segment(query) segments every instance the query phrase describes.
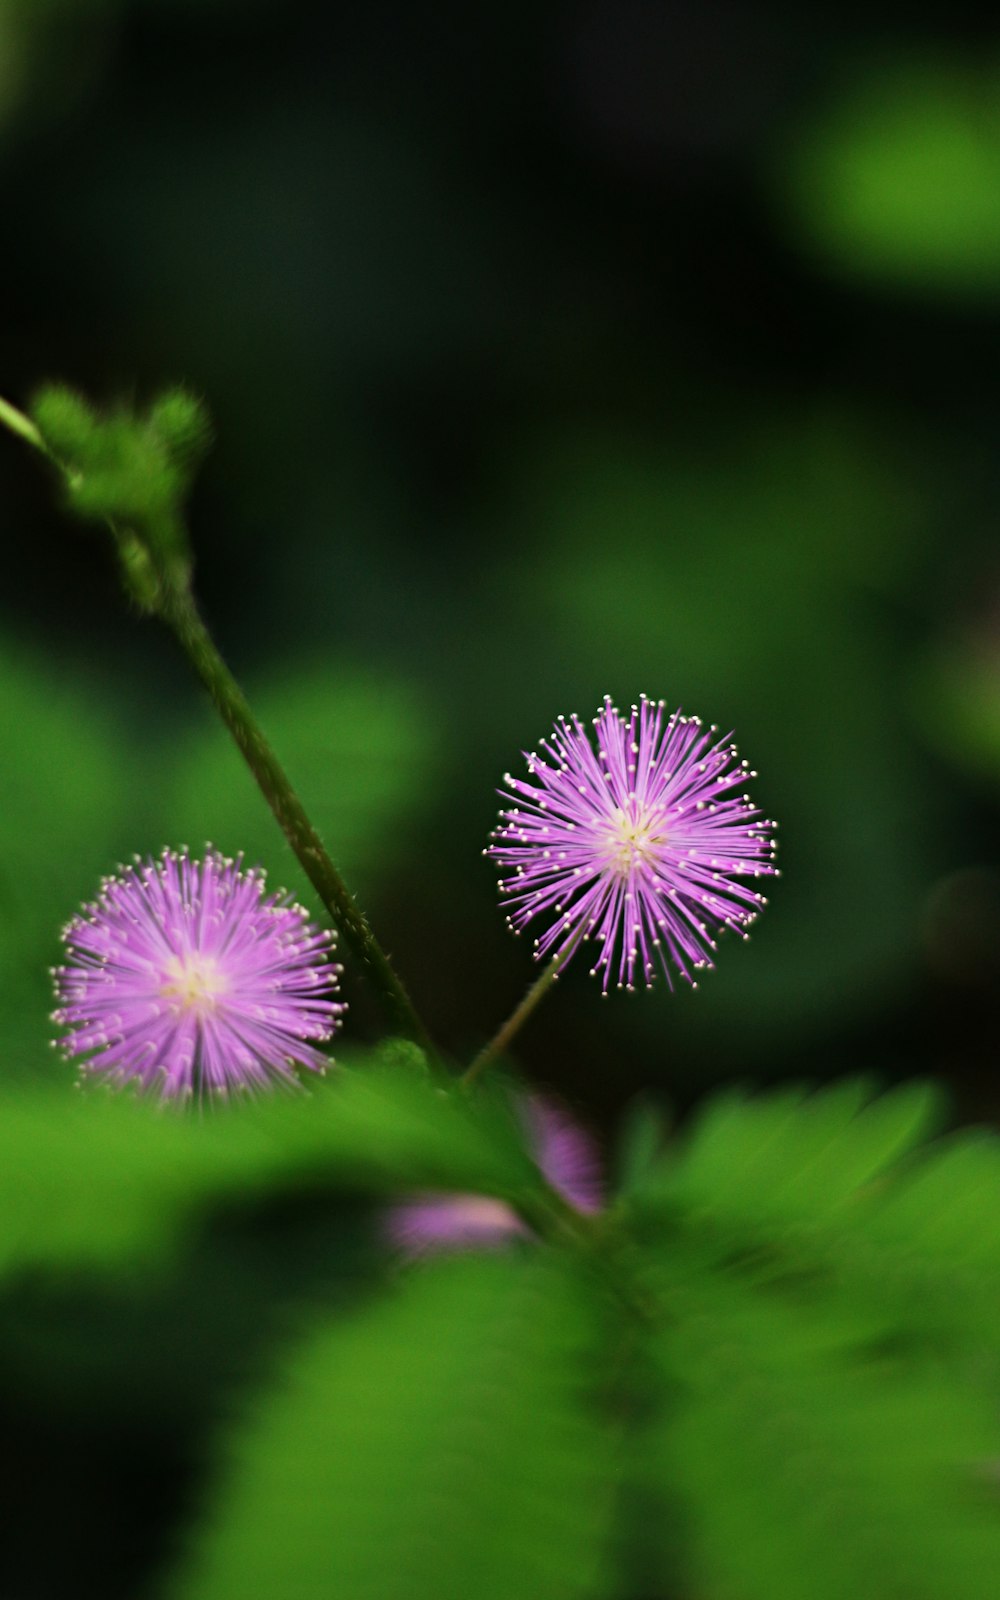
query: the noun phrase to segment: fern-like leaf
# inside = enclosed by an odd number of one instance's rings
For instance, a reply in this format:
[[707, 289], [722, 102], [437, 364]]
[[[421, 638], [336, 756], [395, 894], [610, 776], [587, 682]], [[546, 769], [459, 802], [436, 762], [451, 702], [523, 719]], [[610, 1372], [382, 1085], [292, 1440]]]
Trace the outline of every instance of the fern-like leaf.
[[228, 1464], [203, 1529], [171, 1593], [179, 1600], [242, 1600], [256, 1594], [299, 1600], [601, 1600], [609, 1591], [605, 1560], [611, 1493], [609, 1461], [598, 1412], [585, 1402], [598, 1374], [596, 1303], [570, 1262], [544, 1252], [442, 1262], [405, 1277], [392, 1297], [345, 1321], [318, 1324], [288, 1358], [283, 1383], [258, 1403], [230, 1440]]
[[758, 1097], [729, 1096], [710, 1106], [676, 1153], [667, 1153], [630, 1198], [631, 1215], [644, 1244], [643, 1290], [652, 1309], [645, 1348], [652, 1419], [634, 1435], [635, 1476], [681, 1523], [669, 1546], [687, 1588], [702, 1600], [854, 1600], [992, 1600], [1000, 1567], [1000, 1150], [1000, 1141], [980, 1136], [918, 1144], [939, 1115], [934, 1094], [922, 1085], [874, 1099], [866, 1083], [845, 1083], [812, 1095], [786, 1090]]
[[661, 1287], [670, 1316], [653, 1345], [663, 1397], [661, 1418], [636, 1442], [640, 1457], [681, 1531], [669, 1541], [682, 1591], [711, 1600], [992, 1600], [1000, 1567], [1000, 1424], [991, 1383], [979, 1388], [948, 1363], [880, 1338], [878, 1309], [853, 1305], [849, 1298], [767, 1293], [732, 1274], [713, 1273], [678, 1251]]
[[712, 1100], [688, 1137], [651, 1175], [645, 1198], [657, 1197], [718, 1218], [799, 1227], [829, 1221], [919, 1142], [941, 1119], [940, 1097], [932, 1085], [920, 1082], [875, 1098], [872, 1084], [857, 1078], [810, 1095], [797, 1086], [753, 1098], [735, 1091]]

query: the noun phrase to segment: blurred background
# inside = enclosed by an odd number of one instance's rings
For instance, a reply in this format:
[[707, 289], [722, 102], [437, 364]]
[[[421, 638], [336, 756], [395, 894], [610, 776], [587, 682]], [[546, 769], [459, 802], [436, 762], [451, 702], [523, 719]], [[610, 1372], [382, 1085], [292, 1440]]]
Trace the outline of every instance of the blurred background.
[[[280, 0], [0, 0], [0, 392], [22, 406], [42, 381], [62, 378], [108, 401], [182, 380], [209, 401], [219, 438], [191, 503], [200, 595], [217, 637], [434, 1034], [449, 1052], [471, 1053], [509, 1010], [530, 977], [530, 945], [505, 931], [484, 846], [497, 813], [496, 785], [560, 714], [649, 693], [734, 730], [763, 810], [780, 820], [783, 876], [749, 946], [732, 941], [697, 991], [602, 998], [582, 968], [567, 975], [518, 1045], [525, 1071], [561, 1092], [602, 1139], [640, 1087], [666, 1094], [680, 1115], [717, 1083], [872, 1072], [884, 1082], [927, 1073], [950, 1082], [960, 1118], [993, 1118], [1000, 973], [1000, 585], [997, 355], [1000, 350], [1000, 37], [970, 7], [802, 6], [660, 0], [347, 6]], [[0, 442], [4, 577], [0, 602], [0, 1045], [6, 1074], [64, 1073], [48, 1048], [48, 979], [60, 925], [121, 857], [184, 842], [244, 851], [308, 900], [299, 871], [168, 637], [129, 611], [104, 544], [62, 517], [39, 462], [6, 435]], [[346, 1295], [369, 1269], [351, 1216], [304, 1220], [291, 1200], [288, 1215], [221, 1222], [173, 1286], [108, 1296], [25, 1285], [1, 1318], [5, 1497], [16, 1512], [1, 1595], [122, 1594], [141, 1593], [197, 1494], [201, 1430], [285, 1303], [316, 1279], [315, 1227]], [[73, 1501], [58, 1550], [39, 1540], [47, 1501]], [[378, 1033], [370, 1000], [348, 979], [354, 1038]]]

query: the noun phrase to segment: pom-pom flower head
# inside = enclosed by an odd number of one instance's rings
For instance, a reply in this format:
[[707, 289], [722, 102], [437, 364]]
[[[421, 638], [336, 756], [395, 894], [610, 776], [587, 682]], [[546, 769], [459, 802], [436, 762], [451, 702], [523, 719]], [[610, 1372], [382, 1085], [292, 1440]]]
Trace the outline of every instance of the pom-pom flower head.
[[276, 1080], [293, 1081], [296, 1065], [321, 1072], [328, 1060], [315, 1045], [332, 1037], [345, 1006], [334, 997], [340, 968], [329, 960], [333, 937], [312, 924], [303, 908], [281, 893], [265, 896], [265, 875], [210, 850], [201, 862], [168, 850], [158, 861], [139, 862], [104, 880], [98, 899], [68, 924], [63, 934], [69, 960], [54, 972], [59, 1007], [53, 1019], [70, 1030], [61, 1043], [66, 1056], [83, 1059], [83, 1074], [118, 1085], [132, 1082], [170, 1098], [266, 1086]]
[[516, 932], [537, 917], [555, 917], [536, 945], [537, 958], [559, 955], [563, 965], [588, 936], [600, 945], [592, 974], [602, 976], [605, 993], [614, 974], [619, 987], [633, 988], [637, 973], [651, 984], [657, 962], [671, 983], [670, 964], [690, 983], [696, 970], [712, 966], [718, 931], [728, 927], [743, 935], [766, 900], [743, 879], [773, 874], [774, 824], [762, 818], [746, 794], [732, 792], [752, 774], [727, 739], [716, 738], [717, 729], [643, 698], [623, 716], [608, 698], [594, 721], [597, 749], [579, 717], [561, 718], [538, 752], [526, 755], [530, 781], [504, 775], [517, 802], [504, 811], [488, 851], [506, 875], [499, 885]]

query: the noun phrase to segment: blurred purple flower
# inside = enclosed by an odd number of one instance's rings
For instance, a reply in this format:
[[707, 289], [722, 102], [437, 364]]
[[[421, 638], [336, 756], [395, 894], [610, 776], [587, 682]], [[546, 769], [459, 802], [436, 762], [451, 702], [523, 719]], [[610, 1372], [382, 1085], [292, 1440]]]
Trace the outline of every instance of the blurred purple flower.
[[[386, 1228], [390, 1242], [410, 1255], [437, 1249], [497, 1247], [531, 1233], [527, 1226], [503, 1200], [470, 1194], [422, 1194], [394, 1206], [388, 1214]], [[518, 1108], [524, 1123], [530, 1151], [548, 1182], [582, 1213], [598, 1212], [604, 1202], [603, 1183], [597, 1149], [590, 1136], [549, 1100], [532, 1096], [519, 1099]]]
[[537, 959], [560, 953], [565, 961], [588, 936], [601, 946], [592, 973], [602, 975], [605, 994], [615, 970], [618, 986], [634, 987], [637, 970], [651, 984], [657, 960], [672, 987], [668, 959], [689, 983], [697, 969], [714, 966], [715, 934], [728, 926], [744, 936], [766, 899], [742, 880], [773, 874], [774, 824], [762, 818], [747, 795], [732, 792], [754, 774], [737, 757], [736, 748], [694, 719], [643, 698], [623, 716], [607, 697], [595, 721], [597, 750], [578, 716], [560, 719], [538, 753], [526, 754], [530, 783], [506, 773], [505, 781], [519, 802], [503, 812], [488, 852], [507, 874], [500, 886], [517, 932], [536, 917], [553, 916], [552, 924], [536, 943]]
[[70, 1030], [60, 1045], [67, 1057], [81, 1058], [85, 1075], [119, 1085], [132, 1081], [167, 1098], [262, 1087], [276, 1080], [293, 1081], [295, 1065], [322, 1072], [328, 1060], [314, 1045], [331, 1037], [346, 1007], [333, 997], [341, 969], [329, 959], [333, 936], [313, 926], [304, 910], [281, 892], [264, 897], [265, 875], [210, 850], [201, 862], [167, 850], [158, 861], [140, 862], [103, 881], [98, 899], [63, 930], [69, 960], [54, 972], [59, 1007], [53, 1019]]

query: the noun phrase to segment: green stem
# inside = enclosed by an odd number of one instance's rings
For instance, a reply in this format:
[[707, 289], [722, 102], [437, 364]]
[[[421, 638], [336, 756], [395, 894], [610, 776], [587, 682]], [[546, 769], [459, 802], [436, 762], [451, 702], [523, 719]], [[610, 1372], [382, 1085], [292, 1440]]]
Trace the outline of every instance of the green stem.
[[158, 611], [176, 638], [233, 737], [280, 827], [337, 928], [383, 999], [395, 1028], [433, 1055], [432, 1044], [399, 977], [330, 858], [291, 783], [261, 729], [241, 689], [223, 659], [201, 617], [190, 590], [168, 583], [162, 589]]
[[581, 941], [583, 933], [582, 927], [579, 936], [552, 958], [513, 1011], [486, 1046], [482, 1049], [462, 1075], [459, 1081], [466, 1086], [471, 1085], [488, 1065], [504, 1053], [512, 1040], [537, 1007], [557, 978], [559, 973]]

